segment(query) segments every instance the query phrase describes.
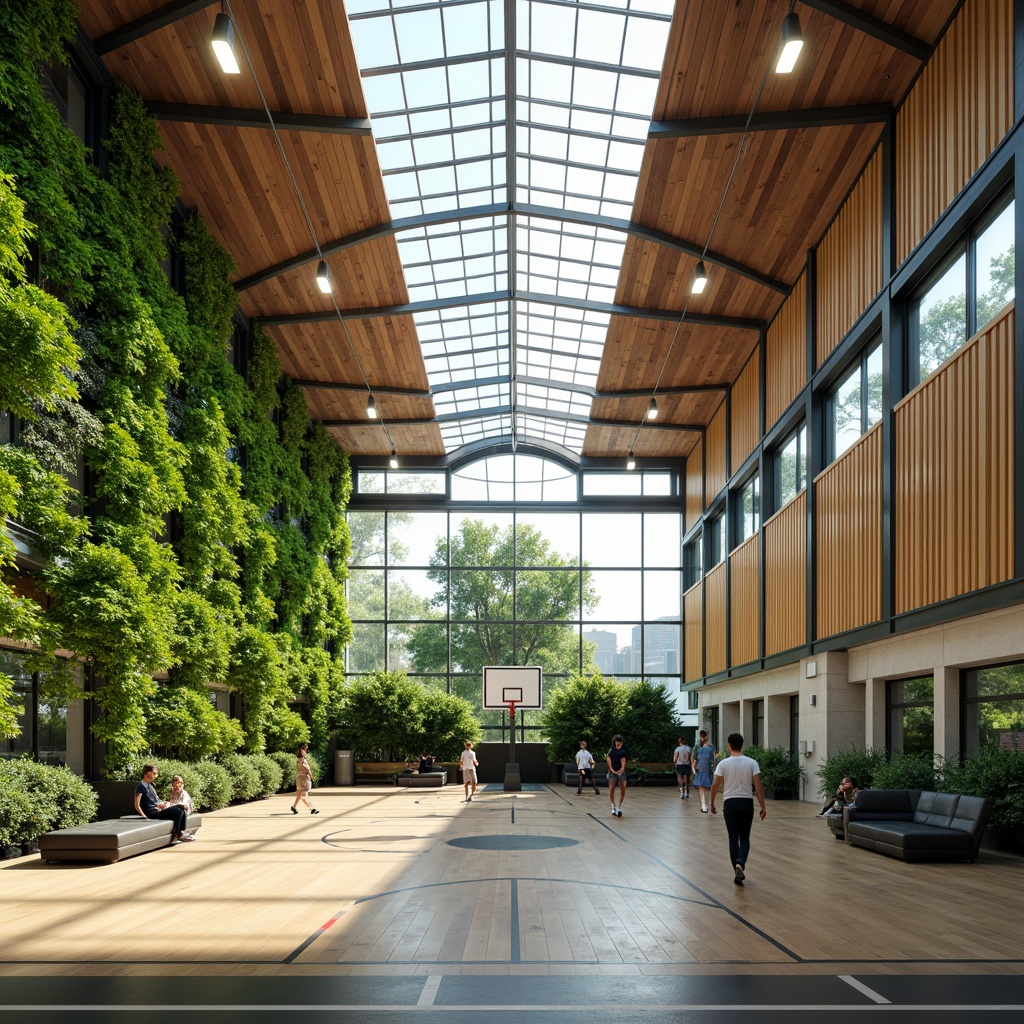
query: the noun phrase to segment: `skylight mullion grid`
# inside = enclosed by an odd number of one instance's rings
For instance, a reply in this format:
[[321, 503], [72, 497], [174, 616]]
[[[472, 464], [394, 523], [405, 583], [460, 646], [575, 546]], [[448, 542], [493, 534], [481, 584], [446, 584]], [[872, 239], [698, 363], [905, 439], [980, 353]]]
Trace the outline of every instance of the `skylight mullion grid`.
[[[629, 217], [672, 9], [672, 0], [627, 0], [594, 4], [557, 0], [454, 1], [442, 3], [349, 0], [348, 5], [393, 217], [507, 201], [510, 213], [478, 233], [446, 229], [447, 238], [419, 230], [398, 239], [412, 301], [508, 290], [509, 302], [415, 314], [430, 385], [453, 389], [435, 394], [435, 409], [446, 418], [439, 423], [446, 449], [492, 436], [528, 436], [581, 451], [590, 394], [558, 388], [558, 383], [594, 388], [609, 316], [557, 306], [558, 297], [612, 302], [625, 243], [621, 234], [515, 215], [516, 201]], [[510, 403], [508, 415], [493, 415], [495, 396]], [[512, 394], [514, 374], [544, 382], [526, 381]], [[550, 306], [534, 297], [551, 293]]]

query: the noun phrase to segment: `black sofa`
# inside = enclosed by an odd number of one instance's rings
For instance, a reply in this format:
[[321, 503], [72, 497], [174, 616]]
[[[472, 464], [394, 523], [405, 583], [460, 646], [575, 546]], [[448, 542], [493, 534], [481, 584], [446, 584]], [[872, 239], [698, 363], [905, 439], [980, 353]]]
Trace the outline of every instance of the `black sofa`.
[[[848, 843], [909, 861], [940, 860], [976, 860], [982, 837], [992, 809], [992, 801], [986, 798], [915, 790], [863, 790], [858, 793], [856, 806], [844, 808], [842, 816], [842, 831]], [[836, 832], [835, 820], [839, 815], [830, 815], [830, 827]]]

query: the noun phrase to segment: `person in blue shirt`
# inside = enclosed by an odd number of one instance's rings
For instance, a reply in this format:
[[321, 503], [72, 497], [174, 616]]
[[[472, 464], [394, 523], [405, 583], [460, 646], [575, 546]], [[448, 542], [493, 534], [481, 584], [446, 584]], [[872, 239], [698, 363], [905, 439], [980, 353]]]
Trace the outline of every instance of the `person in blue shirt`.
[[146, 818], [161, 819], [169, 819], [173, 822], [172, 845], [182, 841], [190, 841], [195, 837], [186, 834], [187, 812], [183, 806], [160, 800], [153, 784], [159, 772], [152, 764], [143, 765], [141, 780], [135, 791], [135, 811]]

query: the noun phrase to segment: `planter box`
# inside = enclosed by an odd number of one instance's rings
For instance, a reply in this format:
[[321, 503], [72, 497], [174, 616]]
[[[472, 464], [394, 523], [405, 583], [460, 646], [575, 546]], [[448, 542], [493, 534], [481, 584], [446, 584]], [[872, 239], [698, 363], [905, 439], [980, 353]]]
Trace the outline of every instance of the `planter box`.
[[765, 795], [766, 799], [777, 800], [791, 800], [799, 798], [796, 790], [773, 790], [765, 788]]

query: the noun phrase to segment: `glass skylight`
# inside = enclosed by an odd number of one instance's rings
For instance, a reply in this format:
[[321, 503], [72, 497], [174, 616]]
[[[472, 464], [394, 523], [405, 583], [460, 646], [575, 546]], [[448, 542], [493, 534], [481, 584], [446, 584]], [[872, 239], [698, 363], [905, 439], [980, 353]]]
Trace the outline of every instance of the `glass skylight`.
[[414, 314], [445, 449], [485, 440], [537, 440], [580, 453], [609, 321], [602, 307], [613, 302], [626, 236], [600, 219], [629, 220], [673, 9], [672, 0], [607, 0], [599, 4], [561, 0], [349, 0], [347, 7], [393, 220], [425, 218], [396, 234], [411, 302], [430, 303], [431, 309]]

